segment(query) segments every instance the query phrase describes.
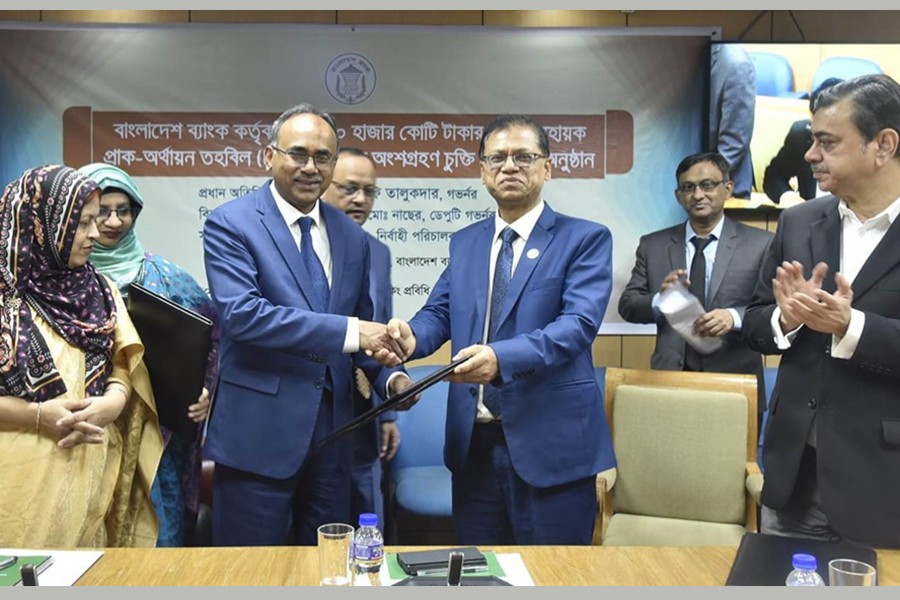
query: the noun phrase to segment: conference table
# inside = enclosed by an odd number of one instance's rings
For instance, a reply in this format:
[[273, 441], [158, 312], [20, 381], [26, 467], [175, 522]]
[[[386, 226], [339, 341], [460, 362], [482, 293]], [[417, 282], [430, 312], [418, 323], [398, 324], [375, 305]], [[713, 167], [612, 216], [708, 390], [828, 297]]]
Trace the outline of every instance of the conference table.
[[[83, 586], [316, 586], [319, 580], [318, 561], [315, 547], [229, 547], [153, 549], [110, 548], [75, 584]], [[659, 547], [497, 546], [488, 548], [499, 553], [519, 553], [537, 586], [718, 586], [724, 584], [735, 556], [736, 547]], [[900, 585], [900, 550], [878, 550], [878, 568], [879, 585]], [[388, 547], [387, 552], [424, 549], [420, 547]]]

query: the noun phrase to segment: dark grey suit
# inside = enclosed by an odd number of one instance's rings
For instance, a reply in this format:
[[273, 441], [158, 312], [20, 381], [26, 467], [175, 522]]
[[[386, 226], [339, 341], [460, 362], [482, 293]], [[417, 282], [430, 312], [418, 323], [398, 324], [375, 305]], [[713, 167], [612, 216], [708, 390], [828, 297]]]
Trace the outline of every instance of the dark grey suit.
[[[651, 359], [652, 368], [663, 370], [683, 370], [686, 343], [662, 316], [658, 320], [652, 308], [652, 298], [657, 293], [664, 278], [674, 269], [686, 269], [685, 236], [685, 223], [642, 236], [636, 254], [636, 260], [630, 280], [620, 298], [618, 306], [619, 313], [628, 323], [657, 323], [656, 347]], [[770, 232], [724, 218], [721, 238], [718, 243], [709, 286], [707, 309], [734, 308], [742, 318], [746, 307], [752, 297], [760, 267], [772, 237]], [[741, 338], [740, 332], [731, 331], [723, 337], [724, 345], [721, 349], [701, 359], [704, 371], [756, 374], [759, 380], [759, 411], [763, 412], [765, 405], [761, 355], [751, 350]]]
[[[900, 547], [900, 334], [900, 224], [896, 219], [852, 281], [852, 307], [865, 313], [865, 324], [855, 351], [849, 361], [831, 357], [832, 336], [802, 327], [788, 350], [783, 351], [765, 437], [763, 460], [766, 470], [761, 503], [776, 510], [784, 509], [792, 495], [811, 426], [816, 428], [818, 489], [829, 526], [842, 536], [873, 546]], [[833, 294], [835, 290], [834, 273], [840, 269], [841, 223], [837, 198], [830, 196], [812, 200], [781, 213], [777, 233], [763, 266], [760, 281], [744, 321], [744, 334], [751, 346], [764, 353], [782, 353], [776, 346], [770, 322], [776, 306], [771, 285], [777, 266], [787, 259], [801, 262], [809, 278], [812, 267], [822, 260], [830, 267], [822, 288]]]

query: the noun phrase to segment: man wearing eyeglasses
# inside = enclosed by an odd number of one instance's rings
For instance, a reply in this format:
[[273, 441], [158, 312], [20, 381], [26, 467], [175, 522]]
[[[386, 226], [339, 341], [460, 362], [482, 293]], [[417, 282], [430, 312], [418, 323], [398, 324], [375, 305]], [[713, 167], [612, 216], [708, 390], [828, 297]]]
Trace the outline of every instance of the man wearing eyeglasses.
[[[396, 423], [396, 414], [388, 411], [380, 417], [377, 423], [353, 431], [353, 458], [350, 509], [351, 520], [361, 513], [377, 513], [381, 524], [385, 523], [381, 485], [382, 473], [381, 460], [390, 461], [396, 453], [400, 442], [400, 433]], [[376, 184], [376, 166], [370, 156], [358, 148], [342, 147], [339, 151], [331, 184], [322, 197], [324, 201], [342, 211], [361, 226], [366, 222], [380, 191]], [[393, 314], [390, 248], [366, 232], [371, 258], [369, 279], [371, 296], [374, 307], [374, 320], [386, 324]], [[373, 391], [363, 372], [356, 368], [356, 384], [353, 395], [355, 417], [363, 413], [381, 400], [381, 394]]]
[[542, 199], [542, 189], [551, 176], [550, 146], [545, 129], [528, 116], [502, 115], [485, 126], [479, 150], [482, 182], [497, 204], [497, 215], [456, 232], [450, 243], [450, 260], [423, 308], [407, 323], [393, 319], [388, 326], [414, 358], [429, 356], [450, 339], [454, 358], [470, 357], [452, 374], [447, 411], [445, 460], [452, 473], [453, 519], [460, 544], [583, 545], [591, 542], [596, 506], [595, 474], [616, 465], [600, 392], [594, 373], [591, 349], [610, 297], [612, 237], [606, 226], [557, 213]]
[[[632, 275], [619, 300], [618, 312], [626, 321], [634, 323], [657, 323], [656, 345], [651, 360], [653, 369], [722, 372], [756, 374], [758, 378], [758, 413], [765, 410], [762, 356], [750, 349], [741, 338], [742, 318], [752, 296], [762, 261], [772, 236], [770, 232], [733, 221], [724, 215], [724, 206], [733, 189], [728, 162], [718, 153], [703, 153], [687, 156], [677, 167], [675, 197], [687, 214], [687, 222], [641, 236]], [[722, 338], [723, 344], [717, 351], [705, 356], [693, 349], [669, 324], [659, 309], [659, 295], [680, 279], [687, 283], [691, 292], [697, 296], [706, 311], [694, 324], [694, 332], [701, 336]]]
[[362, 229], [342, 212], [318, 200], [332, 181], [338, 136], [332, 117], [304, 104], [285, 111], [274, 123], [264, 159], [273, 180], [250, 193], [212, 210], [204, 226], [205, 263], [212, 297], [223, 321], [220, 355], [220, 378], [205, 447], [205, 455], [216, 462], [213, 490], [213, 545], [280, 545], [292, 529], [296, 544], [316, 545], [318, 525], [348, 521], [350, 456], [347, 442], [319, 443], [323, 437], [352, 418], [353, 368], [359, 366], [378, 389], [395, 393], [409, 385], [409, 377], [381, 367], [366, 354], [379, 350], [384, 363], [398, 365], [400, 349], [387, 333], [385, 325], [374, 322], [369, 286], [369, 245]]

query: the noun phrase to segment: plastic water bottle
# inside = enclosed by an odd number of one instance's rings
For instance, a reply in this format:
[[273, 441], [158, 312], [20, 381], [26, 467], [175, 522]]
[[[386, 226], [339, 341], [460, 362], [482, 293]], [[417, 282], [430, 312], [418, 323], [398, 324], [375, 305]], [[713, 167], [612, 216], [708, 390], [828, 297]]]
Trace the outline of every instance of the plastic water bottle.
[[789, 574], [786, 580], [785, 586], [825, 586], [824, 579], [816, 572], [817, 564], [817, 560], [813, 555], [798, 553], [792, 556], [792, 563], [794, 568]]
[[380, 586], [380, 572], [384, 555], [384, 542], [382, 534], [378, 528], [378, 515], [371, 513], [362, 513], [359, 517], [359, 526], [354, 535], [353, 542], [353, 563], [354, 585], [371, 586]]

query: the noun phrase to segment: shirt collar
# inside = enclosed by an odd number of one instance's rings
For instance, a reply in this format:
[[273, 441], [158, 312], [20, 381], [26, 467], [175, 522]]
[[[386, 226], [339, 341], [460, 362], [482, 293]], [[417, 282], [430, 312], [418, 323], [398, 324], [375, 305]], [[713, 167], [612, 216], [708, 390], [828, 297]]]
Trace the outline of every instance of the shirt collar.
[[312, 218], [317, 227], [321, 228], [322, 225], [319, 199], [315, 204], [309, 213], [305, 214], [282, 198], [275, 187], [273, 180], [270, 186], [270, 190], [275, 201], [276, 206], [289, 228], [294, 225], [302, 217], [307, 216]]
[[527, 242], [528, 238], [540, 217], [543, 211], [545, 203], [541, 199], [537, 205], [519, 218], [513, 223], [508, 223], [501, 218], [498, 210], [495, 216], [495, 229], [493, 241], [497, 240], [504, 228], [509, 227], [514, 230], [523, 241]]
[[[865, 225], [870, 223], [874, 224], [886, 219], [889, 227], [900, 213], [900, 198], [897, 198], [883, 210], [879, 213], [868, 219], [862, 224]], [[850, 218], [862, 223], [861, 219], [852, 211], [844, 199], [840, 199], [838, 206], [838, 210], [841, 218]]]
[[[725, 217], [724, 214], [709, 235], [715, 236], [716, 241], [717, 240], [721, 239], [724, 226]], [[691, 239], [698, 236], [691, 226], [689, 219], [685, 224], [685, 238], [687, 243], [690, 243]]]

